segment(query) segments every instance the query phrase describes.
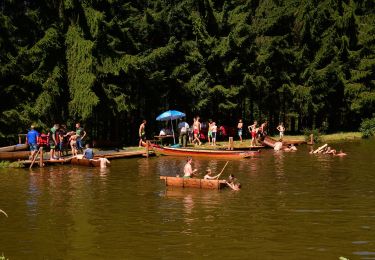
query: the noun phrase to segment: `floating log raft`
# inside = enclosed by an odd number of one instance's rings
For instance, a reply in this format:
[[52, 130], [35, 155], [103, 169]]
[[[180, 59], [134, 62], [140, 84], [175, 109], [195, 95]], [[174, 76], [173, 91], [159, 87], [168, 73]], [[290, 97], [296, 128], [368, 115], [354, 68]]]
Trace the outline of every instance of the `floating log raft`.
[[0, 152], [7, 152], [22, 151], [28, 149], [28, 145], [26, 144], [19, 144], [15, 145], [3, 147], [0, 147]]
[[164, 180], [166, 186], [172, 186], [185, 188], [184, 187], [203, 189], [221, 189], [227, 187], [226, 181], [224, 180], [210, 180], [191, 178], [172, 177], [164, 176], [160, 176], [160, 179]]
[[31, 151], [17, 151], [13, 152], [0, 152], [0, 160], [8, 160], [12, 161], [19, 160], [28, 159], [31, 153], [29, 152]]

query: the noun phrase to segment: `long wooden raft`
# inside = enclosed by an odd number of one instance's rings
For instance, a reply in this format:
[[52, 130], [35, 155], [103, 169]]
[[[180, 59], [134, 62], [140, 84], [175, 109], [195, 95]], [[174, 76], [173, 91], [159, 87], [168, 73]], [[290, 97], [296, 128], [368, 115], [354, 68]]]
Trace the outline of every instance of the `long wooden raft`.
[[75, 157], [70, 160], [71, 164], [76, 165], [86, 166], [93, 167], [100, 167], [100, 161], [98, 160], [92, 160], [84, 158], [80, 159]]
[[17, 160], [28, 159], [30, 155], [30, 151], [16, 151], [14, 152], [0, 152], [0, 160]]
[[172, 177], [166, 176], [160, 176], [160, 179], [164, 180], [166, 186], [185, 187], [203, 189], [221, 189], [227, 187], [226, 181], [224, 180], [210, 180], [191, 178]]
[[19, 144], [15, 145], [3, 147], [0, 147], [0, 152], [10, 152], [26, 150], [28, 147], [28, 145], [26, 144]]
[[259, 154], [259, 151], [234, 151], [212, 150], [194, 149], [180, 148], [160, 147], [154, 146], [153, 149], [157, 151], [159, 153], [163, 155], [176, 156], [189, 156], [206, 157], [210, 157], [226, 159], [238, 159], [247, 158], [255, 156]]

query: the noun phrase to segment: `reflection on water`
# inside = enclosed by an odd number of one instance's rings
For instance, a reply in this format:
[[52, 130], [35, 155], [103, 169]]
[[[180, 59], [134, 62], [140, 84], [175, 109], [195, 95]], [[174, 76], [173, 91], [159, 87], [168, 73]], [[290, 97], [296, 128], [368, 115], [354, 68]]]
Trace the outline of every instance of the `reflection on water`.
[[[349, 155], [345, 158], [308, 154], [309, 147], [300, 147], [296, 153], [275, 152], [271, 150], [262, 151], [260, 157], [229, 162], [222, 176], [226, 179], [230, 173], [234, 173], [243, 186], [242, 191], [187, 189], [165, 186], [159, 179], [160, 175], [174, 176], [181, 173], [187, 158], [181, 157], [171, 157], [145, 158], [113, 161], [111, 167], [103, 169], [96, 168], [74, 167], [68, 165], [29, 169], [0, 169], [0, 208], [8, 213], [9, 218], [0, 215], [0, 251], [9, 259], [37, 258], [98, 259], [136, 259], [141, 258], [163, 259], [190, 258], [285, 259], [338, 259], [341, 255], [351, 259], [374, 259], [375, 243], [375, 212], [373, 208], [375, 201], [375, 182], [373, 174], [375, 148], [373, 140], [348, 143], [344, 146]], [[217, 173], [225, 166], [226, 160], [197, 159], [193, 158], [193, 167], [203, 174], [207, 166]]]

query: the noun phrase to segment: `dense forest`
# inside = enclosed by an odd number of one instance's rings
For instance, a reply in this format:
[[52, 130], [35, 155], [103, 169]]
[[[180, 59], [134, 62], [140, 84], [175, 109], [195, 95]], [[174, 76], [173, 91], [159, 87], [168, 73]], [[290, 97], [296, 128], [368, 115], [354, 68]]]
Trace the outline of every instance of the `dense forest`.
[[155, 117], [166, 110], [173, 109], [185, 112], [190, 123], [196, 114], [205, 120], [213, 119], [220, 124], [235, 125], [240, 117], [248, 124], [253, 120], [269, 120], [271, 129], [282, 120], [291, 132], [314, 128], [328, 131], [357, 130], [362, 120], [374, 117], [375, 109], [375, 0], [369, 0], [135, 0], [131, 1], [107, 0], [1, 0], [0, 8], [0, 143], [10, 143], [20, 133], [25, 133], [31, 123], [38, 124], [40, 131], [57, 123], [66, 123], [71, 127], [77, 120], [83, 124], [92, 138], [107, 139], [136, 144], [138, 127], [142, 119], [148, 120], [149, 134], [156, 129]]

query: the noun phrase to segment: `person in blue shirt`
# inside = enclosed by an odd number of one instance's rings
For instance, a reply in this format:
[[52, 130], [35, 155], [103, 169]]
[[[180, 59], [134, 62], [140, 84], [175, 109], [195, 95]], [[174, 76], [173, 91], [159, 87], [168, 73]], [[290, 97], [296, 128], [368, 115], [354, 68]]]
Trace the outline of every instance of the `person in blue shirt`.
[[94, 154], [92, 149], [91, 149], [89, 144], [86, 144], [85, 148], [86, 146], [86, 148], [83, 153], [83, 157], [87, 159], [92, 159], [94, 158]]
[[30, 158], [33, 158], [38, 149], [38, 143], [39, 133], [33, 128], [35, 128], [34, 125], [31, 125], [30, 129], [27, 134], [26, 139], [27, 139], [27, 143], [29, 146], [31, 153], [31, 154]]

